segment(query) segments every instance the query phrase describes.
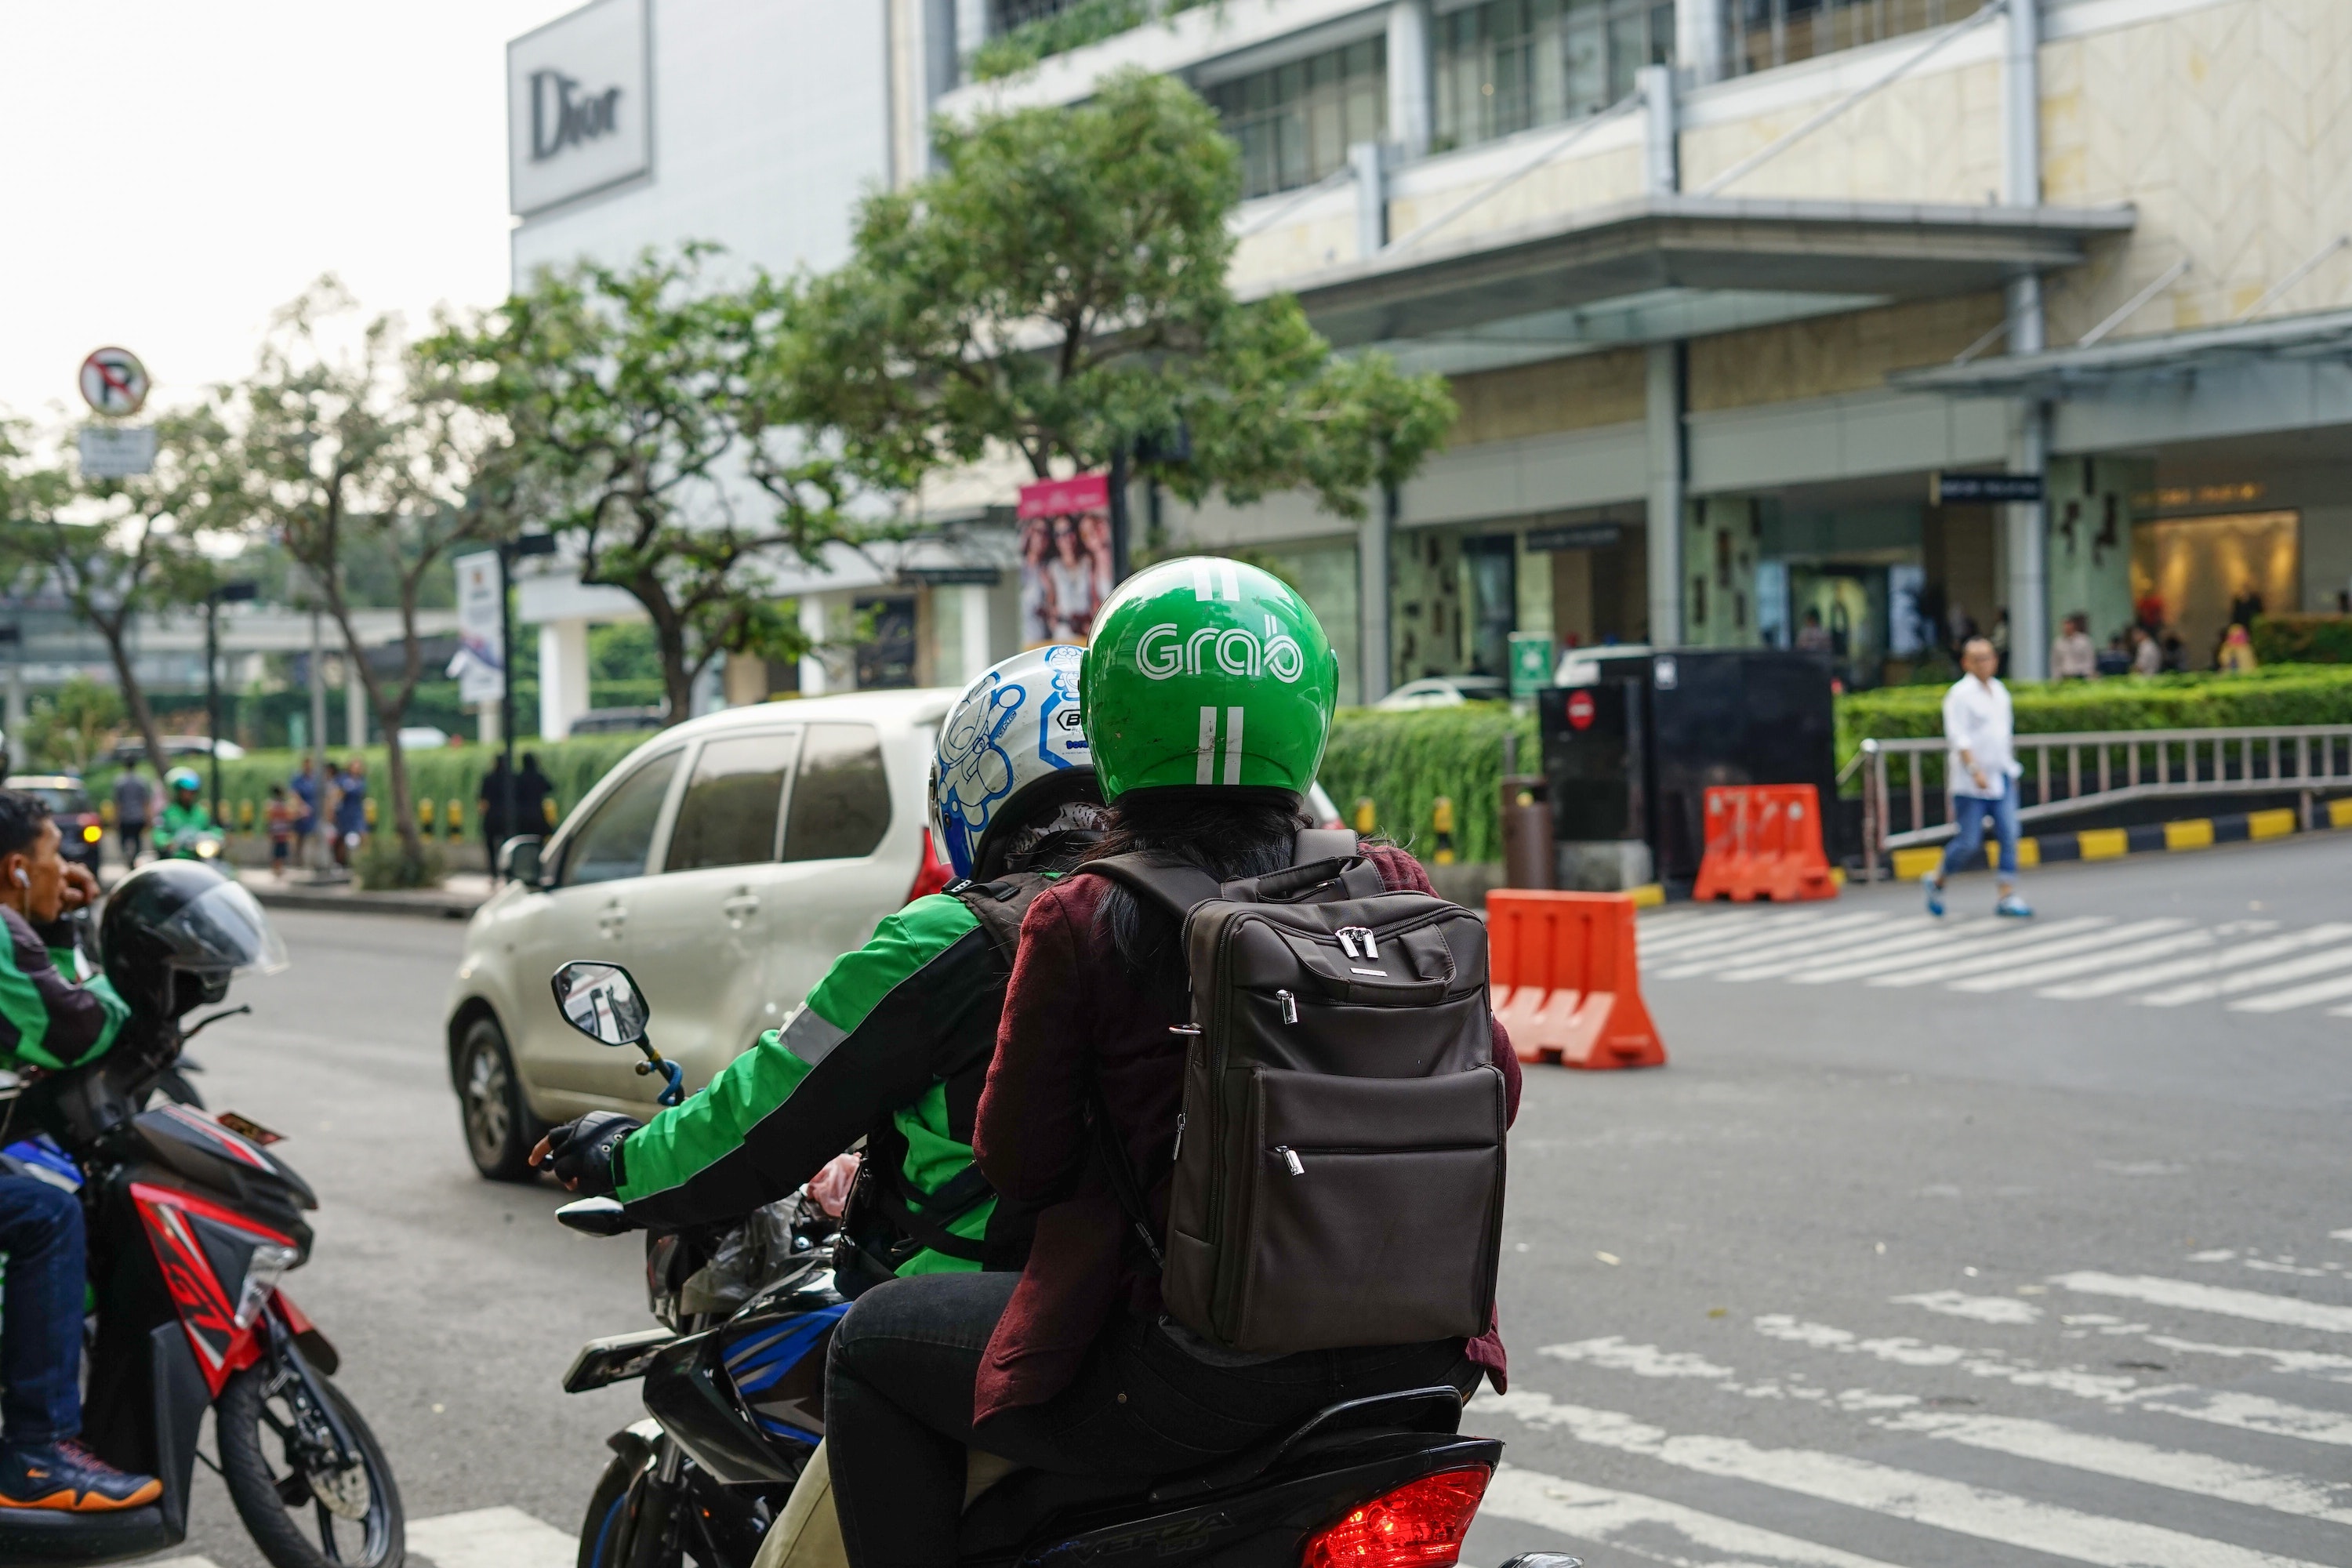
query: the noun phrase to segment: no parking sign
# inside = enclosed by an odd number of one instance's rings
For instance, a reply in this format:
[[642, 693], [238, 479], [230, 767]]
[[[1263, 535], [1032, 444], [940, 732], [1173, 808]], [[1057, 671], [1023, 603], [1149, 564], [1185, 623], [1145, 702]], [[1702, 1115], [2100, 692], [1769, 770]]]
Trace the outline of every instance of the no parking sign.
[[91, 353], [82, 363], [79, 373], [79, 390], [86, 402], [100, 415], [121, 416], [138, 414], [151, 387], [147, 373], [136, 355], [120, 347], [104, 347]]

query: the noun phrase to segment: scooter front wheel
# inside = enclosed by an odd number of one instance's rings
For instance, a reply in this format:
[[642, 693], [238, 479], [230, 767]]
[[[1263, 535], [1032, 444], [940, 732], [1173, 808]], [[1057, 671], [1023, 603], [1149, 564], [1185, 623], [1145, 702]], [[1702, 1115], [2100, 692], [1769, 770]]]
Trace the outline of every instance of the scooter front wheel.
[[358, 1463], [334, 1470], [320, 1462], [320, 1416], [306, 1388], [289, 1373], [263, 1363], [233, 1375], [215, 1404], [215, 1429], [223, 1476], [240, 1517], [272, 1568], [401, 1568], [404, 1554], [403, 1510], [388, 1461], [364, 1420], [340, 1390], [319, 1373], [311, 1376], [358, 1452]]

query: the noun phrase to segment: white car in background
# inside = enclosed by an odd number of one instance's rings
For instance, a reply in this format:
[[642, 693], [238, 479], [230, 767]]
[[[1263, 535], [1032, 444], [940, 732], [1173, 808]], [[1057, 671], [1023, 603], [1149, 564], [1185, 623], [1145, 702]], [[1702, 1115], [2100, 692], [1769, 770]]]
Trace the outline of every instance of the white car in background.
[[651, 1002], [650, 1040], [682, 1067], [690, 1093], [792, 1012], [840, 953], [857, 947], [926, 880], [944, 883], [927, 833], [927, 779], [937, 730], [955, 692], [937, 689], [866, 692], [734, 708], [655, 734], [607, 774], [545, 843], [518, 843], [511, 879], [474, 916], [446, 1010], [448, 1059], [471, 1158], [485, 1177], [524, 1180], [526, 1153], [545, 1127], [596, 1109], [650, 1116], [661, 1079], [635, 1073], [639, 1053], [600, 1046], [564, 1023], [549, 990], [551, 973], [569, 959], [606, 959], [627, 966]]

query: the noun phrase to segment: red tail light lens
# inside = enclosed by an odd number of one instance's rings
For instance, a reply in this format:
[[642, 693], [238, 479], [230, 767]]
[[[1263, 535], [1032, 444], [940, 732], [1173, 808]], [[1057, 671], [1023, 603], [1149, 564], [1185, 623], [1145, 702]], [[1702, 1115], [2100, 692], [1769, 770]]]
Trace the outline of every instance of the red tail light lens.
[[923, 830], [921, 867], [907, 895], [908, 902], [941, 890], [954, 879], [953, 869], [937, 856], [930, 828], [927, 827]]
[[1464, 1541], [1489, 1479], [1489, 1472], [1481, 1467], [1434, 1474], [1411, 1481], [1359, 1508], [1309, 1539], [1301, 1556], [1301, 1568], [1448, 1568], [1458, 1562]]

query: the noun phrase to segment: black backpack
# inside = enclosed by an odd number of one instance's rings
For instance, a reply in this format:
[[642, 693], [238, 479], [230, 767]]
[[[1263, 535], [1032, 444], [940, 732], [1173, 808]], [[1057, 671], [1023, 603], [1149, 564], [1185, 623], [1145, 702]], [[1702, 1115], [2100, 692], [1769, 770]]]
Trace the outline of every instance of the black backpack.
[[1486, 930], [1473, 912], [1428, 893], [1388, 890], [1351, 833], [1302, 832], [1290, 869], [1221, 885], [1202, 870], [1136, 853], [1086, 864], [1177, 915], [1190, 973], [1191, 1021], [1174, 1028], [1189, 1041], [1165, 1247], [1151, 1232], [1140, 1190], [1097, 1096], [1093, 1110], [1114, 1189], [1161, 1273], [1165, 1306], [1179, 1322], [1233, 1352], [1275, 1353], [1481, 1336], [1490, 1327], [1498, 1261], [1505, 1179], [1506, 1083], [1491, 1059]]

